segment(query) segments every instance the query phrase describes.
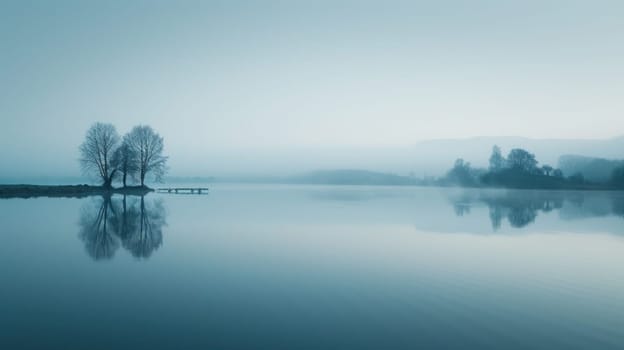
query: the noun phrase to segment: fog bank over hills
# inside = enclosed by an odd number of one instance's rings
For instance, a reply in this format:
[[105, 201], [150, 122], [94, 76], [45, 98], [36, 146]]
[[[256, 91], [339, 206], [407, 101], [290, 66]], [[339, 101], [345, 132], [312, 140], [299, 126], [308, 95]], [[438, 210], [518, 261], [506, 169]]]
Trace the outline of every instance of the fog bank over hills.
[[488, 159], [491, 153], [493, 145], [498, 145], [505, 156], [512, 148], [522, 148], [534, 154], [541, 165], [546, 164], [557, 166], [559, 157], [563, 155], [578, 155], [611, 159], [624, 159], [624, 136], [614, 138], [608, 139], [536, 139], [520, 137], [481, 137], [465, 139], [434, 140], [421, 142], [414, 146], [412, 158], [415, 169], [430, 169], [434, 175], [439, 175], [450, 167], [455, 159], [460, 158], [470, 162], [475, 166], [484, 167], [488, 166]]
[[[610, 159], [624, 159], [624, 136], [608, 139], [538, 139], [519, 137], [478, 137], [462, 139], [446, 139], [422, 141], [412, 145], [388, 147], [320, 147], [240, 150], [214, 150], [206, 153], [191, 149], [182, 151], [178, 146], [165, 144], [165, 153], [169, 156], [170, 178], [191, 177], [216, 177], [222, 180], [238, 180], [246, 177], [265, 178], [296, 176], [319, 170], [350, 169], [359, 169], [421, 178], [425, 176], [440, 176], [450, 169], [457, 158], [462, 158], [476, 167], [486, 167], [493, 145], [499, 145], [504, 156], [513, 148], [520, 147], [534, 153], [541, 165], [546, 164], [558, 166], [558, 158], [563, 155], [577, 155]], [[66, 156], [57, 154], [40, 162], [34, 158], [23, 158], [18, 162], [5, 161], [7, 166], [0, 169], [0, 183], [34, 183], [53, 184], [62, 180], [63, 184], [90, 181], [81, 177], [76, 158], [73, 153]]]
[[[271, 176], [294, 175], [324, 169], [361, 169], [420, 177], [442, 175], [452, 166], [455, 159], [462, 158], [477, 167], [486, 167], [493, 145], [498, 145], [505, 156], [513, 148], [523, 148], [535, 154], [540, 164], [558, 165], [558, 157], [569, 154], [610, 159], [624, 159], [624, 136], [608, 139], [536, 139], [520, 137], [480, 137], [460, 139], [426, 140], [410, 146], [380, 147], [298, 149], [294, 148], [274, 151], [261, 150], [230, 152], [202, 156], [201, 162], [171, 158], [172, 175], [179, 176]], [[188, 166], [194, 163], [194, 167]]]

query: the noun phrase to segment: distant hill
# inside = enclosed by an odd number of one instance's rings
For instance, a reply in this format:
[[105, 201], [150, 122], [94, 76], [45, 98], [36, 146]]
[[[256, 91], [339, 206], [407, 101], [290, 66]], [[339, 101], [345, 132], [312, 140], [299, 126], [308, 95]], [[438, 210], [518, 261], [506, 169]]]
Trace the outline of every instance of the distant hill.
[[547, 164], [557, 166], [559, 157], [568, 154], [607, 159], [624, 159], [624, 137], [588, 140], [580, 139], [536, 139], [520, 137], [473, 137], [475, 138], [430, 140], [403, 146], [334, 147], [286, 148], [271, 150], [241, 150], [228, 152], [222, 151], [196, 156], [206, 161], [192, 162], [194, 158], [172, 157], [171, 167], [173, 176], [208, 174], [219, 179], [227, 178], [231, 180], [242, 181], [259, 180], [270, 181], [274, 178], [304, 173], [318, 169], [365, 169], [384, 174], [396, 174], [408, 177], [412, 174], [417, 178], [428, 176], [442, 176], [452, 167], [456, 158], [463, 158], [478, 167], [486, 167], [493, 145], [498, 145], [505, 155], [513, 148], [523, 148], [535, 154], [541, 165]]
[[624, 160], [613, 160], [601, 158], [590, 157], [575, 155], [564, 155], [559, 158], [558, 167], [567, 175], [571, 175], [577, 173], [582, 173], [586, 180], [597, 182], [604, 182], [609, 180], [616, 167], [624, 166]]

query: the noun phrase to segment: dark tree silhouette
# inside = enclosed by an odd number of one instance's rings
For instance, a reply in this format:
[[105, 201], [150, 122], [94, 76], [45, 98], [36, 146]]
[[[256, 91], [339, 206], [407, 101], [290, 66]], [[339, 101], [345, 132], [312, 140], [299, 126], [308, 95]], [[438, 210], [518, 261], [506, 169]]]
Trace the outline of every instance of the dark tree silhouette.
[[618, 189], [624, 189], [624, 166], [617, 168], [613, 170], [610, 181], [612, 186]]
[[155, 177], [156, 181], [160, 181], [166, 172], [166, 164], [167, 158], [163, 154], [164, 145], [163, 138], [150, 127], [141, 125], [134, 127], [125, 139], [129, 147], [136, 155], [138, 160], [137, 167], [141, 186], [144, 186], [145, 176], [151, 172]]
[[138, 156], [134, 149], [129, 145], [127, 140], [128, 136], [126, 136], [123, 141], [120, 147], [117, 148], [113, 154], [112, 161], [113, 166], [122, 174], [122, 181], [123, 187], [127, 187], [127, 178], [129, 175], [132, 179], [136, 175], [139, 169], [139, 161]]
[[112, 181], [116, 171], [115, 167], [112, 164], [112, 156], [118, 145], [120, 138], [114, 126], [110, 124], [98, 123], [92, 125], [86, 133], [85, 141], [80, 145], [80, 152], [81, 156], [80, 161], [81, 167], [84, 172], [88, 174], [94, 174], [100, 178], [104, 187], [108, 188], [112, 188]]
[[548, 165], [543, 165], [541, 168], [543, 174], [550, 177], [553, 172], [554, 168], [552, 166]]
[[510, 168], [521, 170], [528, 173], [537, 173], [537, 161], [534, 154], [530, 153], [523, 149], [517, 148], [511, 150], [507, 158], [507, 161]]
[[498, 171], [504, 168], [505, 166], [506, 159], [502, 156], [500, 148], [496, 145], [494, 147], [493, 145], [492, 153], [489, 159], [489, 170], [492, 171]]
[[572, 184], [577, 185], [581, 185], [585, 183], [586, 183], [584, 176], [582, 173], [576, 173], [568, 177], [567, 181]]
[[111, 196], [98, 198], [95, 202], [90, 202], [89, 205], [83, 207], [82, 209], [79, 223], [81, 228], [79, 236], [83, 241], [86, 249], [88, 253], [94, 260], [111, 259], [119, 247], [119, 239], [114, 233], [114, 229], [109, 223], [114, 215], [114, 211], [111, 202]]
[[506, 159], [500, 155], [500, 149], [495, 145], [490, 160], [490, 166], [488, 171], [480, 175], [478, 181], [480, 185], [511, 188], [538, 189], [562, 189], [581, 185], [585, 185], [585, 182], [575, 182], [568, 179], [564, 179], [562, 171], [549, 165], [544, 165], [538, 168], [538, 162], [533, 154], [523, 149], [517, 148], [510, 151]]

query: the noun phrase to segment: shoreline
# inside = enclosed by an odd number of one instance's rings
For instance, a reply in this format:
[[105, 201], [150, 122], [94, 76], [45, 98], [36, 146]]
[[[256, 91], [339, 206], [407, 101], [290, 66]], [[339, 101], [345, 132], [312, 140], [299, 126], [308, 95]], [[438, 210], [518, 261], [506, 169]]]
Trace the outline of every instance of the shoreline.
[[146, 186], [133, 186], [107, 189], [101, 186], [84, 185], [38, 185], [24, 184], [6, 185], [0, 184], [0, 198], [21, 198], [52, 197], [81, 198], [92, 196], [109, 196], [115, 194], [119, 194], [139, 196], [143, 196], [155, 190]]
[[[90, 196], [109, 196], [116, 194], [135, 196], [144, 196], [151, 192], [156, 192], [155, 189], [145, 186], [131, 186], [107, 189], [101, 186], [96, 186], [83, 184], [79, 185], [44, 185], [22, 184], [0, 184], [0, 199], [21, 198], [25, 199], [30, 198], [44, 197], [55, 198], [82, 198]], [[328, 183], [324, 184], [318, 183], [282, 183], [285, 185], [321, 185], [330, 186], [334, 185], [347, 186], [381, 186], [404, 187], [429, 187], [475, 189], [523, 190], [532, 191], [577, 191], [590, 192], [613, 191], [623, 191], [622, 189], [596, 184], [581, 186], [564, 186], [551, 188], [537, 187], [533, 188], [529, 187], [480, 186], [462, 186], [410, 184], [404, 184], [400, 185], [392, 184], [336, 184]]]

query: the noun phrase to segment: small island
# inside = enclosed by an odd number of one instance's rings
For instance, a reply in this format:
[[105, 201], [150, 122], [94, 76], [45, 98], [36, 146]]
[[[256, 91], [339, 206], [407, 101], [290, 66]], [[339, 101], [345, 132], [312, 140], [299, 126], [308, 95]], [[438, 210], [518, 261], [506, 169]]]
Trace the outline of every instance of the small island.
[[84, 184], [80, 185], [42, 185], [17, 184], [13, 185], [0, 185], [0, 198], [21, 198], [44, 197], [60, 197], [81, 198], [96, 195], [105, 195], [118, 194], [142, 196], [154, 191], [154, 189], [144, 186], [129, 186], [117, 188], [106, 188], [102, 186], [96, 186]]
[[[102, 184], [98, 185], [34, 185], [28, 184], [0, 185], [0, 198], [62, 197], [69, 197], [78, 198], [95, 195], [106, 196], [118, 194], [143, 196], [155, 190], [145, 185], [145, 180], [148, 175], [153, 175], [156, 181], [161, 181], [167, 169], [166, 164], [168, 157], [163, 155], [164, 143], [163, 138], [149, 126], [145, 125], [136, 126], [121, 138], [114, 125], [99, 122], [92, 125], [87, 132], [84, 141], [80, 146], [80, 165], [84, 174], [95, 177]], [[119, 181], [122, 186], [117, 188], [113, 186], [114, 181]], [[129, 180], [135, 180], [139, 185], [128, 185]]]
[[[546, 164], [541, 165], [534, 154], [522, 148], [512, 148], [505, 157], [498, 146], [494, 144], [487, 168], [474, 167], [462, 158], [457, 159], [451, 169], [441, 176], [419, 178], [357, 169], [323, 170], [294, 176], [256, 179], [250, 182], [292, 184], [389, 186], [422, 186], [519, 189], [552, 190], [624, 190], [624, 161], [566, 155], [560, 169]], [[166, 172], [168, 157], [163, 155], [164, 139], [149, 126], [139, 124], [121, 138], [113, 124], [97, 122], [88, 129], [84, 142], [79, 146], [80, 156], [79, 161], [83, 174], [96, 179], [99, 185], [44, 185], [24, 184], [0, 185], [0, 198], [63, 197], [109, 196], [115, 194], [143, 196], [156, 191], [145, 184], [146, 177], [151, 174], [156, 182], [160, 182]], [[158, 192], [171, 193], [208, 193], [208, 188], [186, 188], [159, 188]]]

